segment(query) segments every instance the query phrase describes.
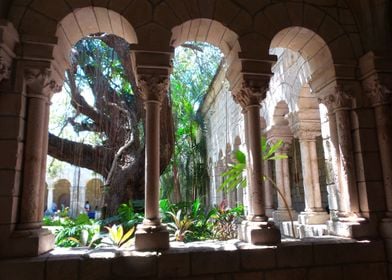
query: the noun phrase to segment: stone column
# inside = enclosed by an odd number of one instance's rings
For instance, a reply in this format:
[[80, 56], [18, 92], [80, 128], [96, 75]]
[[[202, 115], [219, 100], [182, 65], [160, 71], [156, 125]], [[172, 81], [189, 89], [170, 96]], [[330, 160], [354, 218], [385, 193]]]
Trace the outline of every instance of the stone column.
[[305, 132], [299, 135], [300, 148], [301, 152], [301, 160], [303, 179], [305, 198], [305, 210], [299, 216], [299, 224], [324, 224], [329, 218], [328, 213], [322, 208], [322, 204], [319, 180], [319, 172], [316, 142], [316, 136], [320, 135], [320, 131], [315, 131], [313, 132]]
[[262, 98], [265, 97], [267, 86], [261, 87], [251, 87], [245, 83], [238, 92], [234, 92], [234, 99], [242, 106], [245, 117], [245, 134], [248, 138], [247, 147], [247, 167], [248, 193], [250, 200], [250, 212], [246, 221], [242, 225], [239, 234], [242, 240], [256, 244], [275, 244], [280, 242], [280, 232], [272, 222], [268, 222], [268, 218], [265, 211], [265, 203], [263, 185], [263, 164], [261, 146], [260, 111], [260, 103]]
[[[273, 215], [274, 207], [273, 195], [274, 191], [271, 181], [267, 179], [267, 180], [264, 181], [265, 199], [265, 203], [266, 215], [270, 217], [271, 216]], [[270, 166], [270, 162], [266, 159], [263, 164], [264, 171], [264, 175], [267, 177], [272, 179], [272, 174]]]
[[[282, 131], [277, 131], [278, 127], [273, 127], [269, 133], [269, 143], [274, 144], [278, 142], [278, 141], [282, 141], [282, 144], [279, 149], [275, 152], [275, 156], [285, 156], [285, 158], [278, 159], [274, 160], [275, 166], [276, 179], [275, 183], [280, 193], [277, 193], [278, 205], [277, 210], [273, 212], [273, 217], [275, 222], [289, 221], [296, 218], [297, 214], [292, 207], [291, 189], [290, 182], [290, 178], [288, 157], [288, 153], [290, 146], [292, 142], [292, 136], [287, 134], [290, 133], [288, 127], [281, 127]], [[284, 135], [276, 135], [285, 131]]]
[[[391, 111], [392, 89], [387, 87], [386, 82], [383, 82], [375, 78], [368, 87], [366, 92], [374, 109], [380, 155], [383, 175], [383, 179], [387, 210], [386, 217], [392, 221], [392, 116]], [[386, 80], [391, 79], [392, 74]], [[391, 87], [392, 87], [392, 82], [389, 81]]]
[[338, 214], [339, 220], [344, 221], [348, 220], [353, 221], [361, 217], [359, 206], [359, 202], [357, 186], [353, 150], [353, 146], [351, 134], [351, 119], [350, 112], [352, 104], [352, 98], [343, 90], [342, 86], [337, 86], [333, 92], [322, 97], [322, 102], [327, 106], [329, 113], [334, 115], [336, 122], [336, 129], [333, 122], [331, 128], [331, 139], [333, 144], [338, 145], [336, 147], [339, 172], [339, 183]]
[[138, 250], [157, 250], [169, 248], [169, 234], [165, 225], [161, 224], [159, 213], [159, 197], [160, 185], [159, 181], [160, 175], [160, 110], [163, 96], [167, 94], [169, 81], [166, 76], [162, 77], [157, 75], [146, 75], [139, 78], [139, 84], [144, 102], [146, 114], [145, 127], [145, 218], [142, 224], [138, 226], [135, 235], [135, 248]]
[[47, 203], [47, 211], [50, 213], [52, 213], [53, 203], [53, 195], [54, 187], [53, 185], [49, 185], [47, 189], [48, 190]]

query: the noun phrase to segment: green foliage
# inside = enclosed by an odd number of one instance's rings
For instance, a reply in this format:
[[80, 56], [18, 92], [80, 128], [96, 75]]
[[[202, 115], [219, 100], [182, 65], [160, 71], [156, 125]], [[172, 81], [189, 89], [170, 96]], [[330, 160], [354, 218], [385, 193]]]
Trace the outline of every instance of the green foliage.
[[56, 246], [62, 247], [95, 246], [99, 241], [99, 234], [100, 228], [99, 224], [92, 220], [88, 218], [87, 214], [81, 214], [74, 220], [68, 217], [58, 219], [61, 228], [55, 231], [55, 242]]
[[[100, 222], [102, 226], [110, 225], [115, 223], [120, 224], [124, 227], [125, 230], [129, 230], [137, 224], [142, 222], [143, 218], [143, 214], [140, 213], [135, 211], [134, 203], [130, 202], [127, 204], [122, 204], [118, 207], [117, 211], [117, 215], [108, 218]], [[136, 203], [136, 204], [139, 210], [139, 202]]]
[[[175, 130], [175, 149], [171, 164], [166, 171], [161, 177], [162, 193], [162, 197], [168, 198], [173, 192], [175, 187], [181, 188], [182, 198], [186, 201], [190, 201], [205, 194], [208, 183], [206, 180], [207, 176], [207, 165], [205, 161], [206, 147], [205, 139], [203, 138], [204, 124], [203, 120], [198, 112], [198, 108], [212, 81], [222, 60], [222, 54], [218, 49], [206, 43], [196, 42], [189, 42], [177, 48], [176, 49], [173, 67], [173, 72], [171, 76], [170, 93], [174, 116]], [[178, 178], [173, 178], [173, 167], [178, 171]]]
[[[235, 150], [234, 155], [235, 162], [229, 165], [228, 170], [222, 174], [224, 180], [219, 189], [229, 192], [239, 187], [246, 188], [246, 177], [243, 175], [246, 170], [246, 156], [241, 150]], [[283, 145], [283, 141], [281, 139], [272, 145], [269, 145], [265, 137], [262, 137], [261, 142], [261, 149], [263, 160], [279, 160], [287, 157], [287, 155], [280, 154], [276, 155], [276, 153], [281, 146]]]

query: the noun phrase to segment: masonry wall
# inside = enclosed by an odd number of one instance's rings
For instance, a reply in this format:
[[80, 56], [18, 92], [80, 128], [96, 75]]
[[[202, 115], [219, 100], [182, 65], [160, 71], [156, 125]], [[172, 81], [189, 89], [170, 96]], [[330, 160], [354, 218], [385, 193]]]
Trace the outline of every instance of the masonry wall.
[[150, 279], [180, 279], [189, 280], [193, 279], [214, 280], [282, 280], [286, 279], [295, 280], [384, 280], [388, 279], [384, 253], [384, 247], [381, 241], [356, 242], [348, 240], [337, 241], [327, 240], [314, 242], [310, 241], [284, 243], [276, 247], [258, 246], [229, 244], [209, 247], [207, 244], [184, 248], [173, 248], [165, 252], [141, 253], [124, 250], [101, 250], [90, 252], [86, 250], [73, 251], [72, 255], [57, 255], [49, 253], [36, 258], [17, 259], [0, 261], [0, 280], [101, 280]]

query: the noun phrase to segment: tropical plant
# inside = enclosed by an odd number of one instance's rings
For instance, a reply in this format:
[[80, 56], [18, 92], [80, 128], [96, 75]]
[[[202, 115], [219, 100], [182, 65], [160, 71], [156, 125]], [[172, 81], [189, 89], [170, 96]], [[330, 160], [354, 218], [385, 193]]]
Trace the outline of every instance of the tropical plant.
[[189, 216], [185, 215], [181, 215], [182, 210], [178, 210], [176, 214], [172, 212], [168, 212], [168, 213], [171, 217], [173, 221], [173, 222], [168, 223], [168, 228], [174, 232], [174, 236], [176, 241], [184, 241], [185, 237], [185, 235], [191, 232], [190, 230], [189, 230], [192, 225], [194, 222]]
[[[115, 223], [120, 224], [123, 226], [124, 230], [128, 230], [130, 229], [143, 220], [143, 214], [135, 211], [134, 203], [130, 201], [128, 204], [121, 204], [117, 209], [117, 214], [113, 216], [107, 218], [101, 221], [101, 225], [104, 226], [115, 224]], [[137, 207], [139, 208], [138, 204], [137, 202]]]
[[66, 218], [60, 218], [59, 221], [60, 229], [56, 230], [55, 235], [55, 242], [56, 246], [63, 247], [93, 246], [97, 244], [99, 240], [98, 236], [100, 231], [99, 223], [95, 221], [88, 218], [87, 214], [80, 214], [76, 219]]
[[118, 226], [115, 224], [110, 227], [105, 227], [108, 231], [108, 237], [102, 239], [101, 245], [100, 246], [108, 245], [115, 246], [119, 248], [126, 247], [130, 246], [131, 238], [135, 230], [135, 227], [133, 227], [126, 232], [124, 230], [122, 226], [123, 225], [118, 225]]
[[233, 208], [227, 208], [226, 202], [224, 199], [216, 209], [217, 210], [213, 216], [212, 214], [213, 223], [212, 228], [213, 238], [220, 240], [227, 240], [237, 238], [238, 225], [244, 214], [244, 210], [243, 205], [239, 205]]

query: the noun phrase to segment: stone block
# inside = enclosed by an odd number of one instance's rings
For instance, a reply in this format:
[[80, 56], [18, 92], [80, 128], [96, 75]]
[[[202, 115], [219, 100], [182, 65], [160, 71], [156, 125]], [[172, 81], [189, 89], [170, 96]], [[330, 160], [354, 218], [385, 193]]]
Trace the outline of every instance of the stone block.
[[307, 279], [306, 274], [307, 274], [305, 269], [290, 269], [286, 270], [279, 270], [267, 271], [265, 274], [265, 280], [305, 280]]
[[163, 253], [158, 256], [158, 277], [184, 277], [190, 275], [190, 257], [189, 253]]
[[0, 256], [11, 257], [33, 257], [41, 255], [53, 249], [54, 247], [54, 235], [46, 229], [39, 229], [35, 230], [17, 230], [13, 231], [6, 245], [6, 250], [0, 252]]
[[61, 20], [65, 15], [71, 12], [71, 11], [65, 0], [52, 1], [39, 0], [33, 2], [35, 3], [31, 3], [31, 7], [45, 15], [50, 18], [53, 18], [57, 20]]
[[51, 257], [47, 260], [46, 265], [46, 280], [78, 280], [78, 273], [79, 267], [80, 257], [66, 256], [54, 256], [56, 257]]
[[103, 280], [110, 279], [111, 273], [111, 260], [107, 259], [102, 259], [86, 258], [81, 260], [80, 265], [80, 271], [79, 280]]
[[149, 254], [147, 255], [136, 255], [125, 257], [121, 257], [113, 259], [112, 270], [113, 275], [117, 277], [128, 277], [131, 275], [136, 278], [139, 277], [149, 277], [156, 276], [157, 272], [157, 258], [155, 254]]
[[46, 279], [44, 274], [45, 270], [45, 258], [25, 258], [27, 259], [22, 259], [6, 260], [0, 261], [0, 273], [1, 279], [8, 280], [39, 280]]
[[0, 196], [15, 196], [19, 195], [21, 173], [20, 171], [9, 169], [11, 170], [0, 170], [0, 177], [2, 181], [0, 189]]
[[[133, 1], [131, 5], [128, 6], [127, 10], [123, 12], [123, 16], [130, 21], [131, 25], [136, 29], [137, 27], [147, 23], [152, 20], [153, 12], [152, 7], [150, 3], [147, 1]], [[136, 14], [135, 11], [139, 11]]]
[[194, 275], [221, 273], [235, 272], [239, 271], [239, 255], [238, 251], [205, 251], [201, 252], [191, 252], [191, 274]]
[[16, 223], [17, 212], [19, 204], [19, 197], [15, 196], [0, 196], [1, 213], [0, 218], [0, 224]]
[[23, 149], [23, 144], [19, 142], [15, 139], [16, 140], [0, 140], [0, 147], [2, 151], [2, 155], [0, 158], [0, 169], [15, 169], [19, 170], [21, 169]]
[[256, 245], [275, 245], [280, 243], [281, 236], [279, 230], [273, 223], [261, 222], [254, 222], [244, 221], [241, 225], [239, 231], [239, 239]]
[[243, 273], [238, 273], [234, 274], [232, 279], [235, 280], [263, 280], [264, 278], [264, 274], [261, 272], [241, 272]]
[[315, 264], [340, 264], [358, 262], [380, 262], [385, 261], [385, 252], [384, 247], [382, 241], [371, 241], [367, 242], [366, 241], [362, 242], [338, 243], [318, 244], [314, 244], [313, 247], [314, 260]]
[[0, 118], [0, 139], [23, 139], [24, 137], [24, 121], [22, 118], [16, 117], [6, 117], [4, 116]]
[[25, 115], [25, 99], [22, 95], [17, 93], [13, 93], [1, 92], [0, 99], [0, 115], [3, 116], [9, 116], [22, 117], [22, 119]]
[[310, 268], [308, 272], [308, 279], [317, 280], [332, 280], [330, 279], [339, 280], [343, 280], [343, 275], [342, 268], [339, 266], [332, 266], [330, 267], [320, 267]]
[[146, 228], [142, 225], [138, 225], [135, 235], [135, 249], [139, 251], [151, 251], [164, 250], [169, 248], [169, 233], [165, 227], [162, 227], [162, 229], [151, 231]]
[[261, 249], [244, 249], [240, 251], [241, 270], [248, 270], [253, 271], [266, 269], [275, 268], [276, 266], [276, 249], [272, 248], [263, 248]]
[[368, 280], [370, 279], [375, 280], [386, 280], [388, 279], [387, 268], [385, 263], [363, 263], [359, 264], [351, 264], [344, 266], [343, 267], [343, 279]]
[[312, 265], [313, 261], [313, 252], [311, 244], [303, 244], [305, 245], [293, 244], [288, 243], [286, 244], [282, 244], [278, 246], [276, 250], [277, 262], [277, 267], [301, 267], [308, 266]]

